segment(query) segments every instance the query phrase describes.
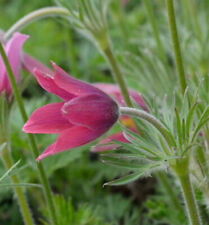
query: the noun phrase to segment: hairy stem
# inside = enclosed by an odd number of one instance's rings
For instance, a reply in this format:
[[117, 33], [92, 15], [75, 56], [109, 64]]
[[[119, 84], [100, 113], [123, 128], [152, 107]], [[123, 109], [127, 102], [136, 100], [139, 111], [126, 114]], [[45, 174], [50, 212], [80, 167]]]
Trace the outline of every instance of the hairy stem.
[[[104, 34], [104, 37], [105, 41], [101, 43], [105, 43], [105, 45], [101, 44], [99, 44], [100, 48], [107, 60], [112, 70], [113, 76], [120, 89], [122, 95], [127, 106], [129, 107], [133, 107], [130, 96], [129, 95], [128, 88], [124, 79], [122, 72], [115, 56], [113, 52], [111, 44], [109, 39], [107, 35], [106, 38]], [[140, 127], [139, 127], [135, 121], [134, 120], [134, 124], [138, 132], [141, 133], [142, 136], [143, 134]]]
[[[0, 44], [0, 53], [4, 62], [7, 72], [12, 88], [15, 97], [21, 114], [24, 123], [28, 120], [28, 119], [23, 102], [17, 85], [10, 64], [6, 55], [3, 47], [1, 43]], [[55, 207], [52, 194], [45, 170], [41, 162], [37, 163], [40, 179], [43, 186], [46, 202], [47, 200], [49, 212], [51, 218], [51, 222], [53, 225], [57, 225], [57, 220]], [[39, 154], [37, 146], [33, 135], [31, 134], [27, 134], [31, 147], [34, 158], [35, 159], [37, 158]]]
[[167, 4], [167, 8], [169, 21], [170, 30], [172, 38], [173, 46], [174, 50], [175, 58], [178, 74], [180, 84], [182, 95], [184, 95], [187, 86], [186, 81], [186, 77], [185, 75], [183, 63], [181, 51], [179, 41], [177, 29], [175, 16], [173, 0], [166, 0]]
[[46, 8], [39, 9], [28, 14], [15, 23], [5, 34], [4, 37], [3, 36], [5, 43], [15, 32], [20, 31], [26, 26], [31, 23], [35, 21], [46, 17], [55, 16], [69, 16], [70, 14], [68, 10], [63, 7], [44, 7]]
[[103, 51], [104, 54], [111, 67], [114, 77], [114, 78], [116, 82], [119, 86], [123, 97], [125, 101], [127, 106], [129, 107], [133, 107], [128, 91], [128, 89], [127, 87], [124, 79], [120, 68], [116, 59], [113, 53], [110, 42], [105, 49]]
[[[27, 202], [26, 196], [25, 196], [22, 188], [20, 187], [14, 187], [15, 195], [16, 193], [17, 200], [19, 204], [21, 213], [22, 213], [23, 220], [25, 225], [32, 225], [34, 224], [33, 220], [29, 206]], [[2, 154], [1, 155], [6, 168], [9, 169], [13, 166], [13, 162], [9, 149], [9, 145], [7, 142], [7, 144], [2, 152]], [[20, 183], [18, 178], [17, 175], [12, 175], [11, 178], [12, 184], [16, 185]]]
[[191, 225], [202, 225], [202, 224], [198, 207], [194, 194], [193, 189], [190, 178], [189, 173], [183, 174], [185, 175], [179, 174], [177, 172], [177, 176], [180, 182], [181, 187], [183, 192], [185, 202], [188, 214], [189, 220]]

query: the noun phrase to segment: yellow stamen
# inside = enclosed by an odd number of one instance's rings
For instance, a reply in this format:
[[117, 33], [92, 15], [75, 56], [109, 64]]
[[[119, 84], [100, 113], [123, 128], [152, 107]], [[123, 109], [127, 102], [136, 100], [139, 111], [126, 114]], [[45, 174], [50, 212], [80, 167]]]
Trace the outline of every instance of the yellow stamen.
[[134, 123], [132, 119], [130, 118], [123, 118], [122, 120], [121, 118], [121, 123], [128, 128], [134, 128]]

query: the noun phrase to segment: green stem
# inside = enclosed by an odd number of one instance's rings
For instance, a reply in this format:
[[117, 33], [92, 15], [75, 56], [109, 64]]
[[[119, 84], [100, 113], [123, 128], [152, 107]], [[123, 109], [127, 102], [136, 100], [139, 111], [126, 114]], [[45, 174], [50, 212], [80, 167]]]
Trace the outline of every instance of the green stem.
[[[3, 47], [1, 43], [0, 44], [0, 53], [4, 62], [7, 72], [13, 91], [15, 97], [19, 108], [24, 124], [28, 119], [20, 93], [13, 74], [10, 64], [6, 55]], [[54, 225], [58, 225], [57, 224], [56, 212], [52, 194], [49, 184], [46, 174], [45, 170], [41, 162], [40, 161], [37, 165], [40, 177], [41, 182], [43, 186], [45, 197], [48, 204], [48, 207], [51, 219], [51, 223]], [[27, 134], [30, 143], [34, 158], [37, 158], [39, 154], [37, 146], [33, 135], [31, 134]]]
[[[156, 42], [158, 50], [159, 56], [161, 57], [162, 61], [166, 63], [166, 61], [167, 61], [165, 52], [163, 48], [162, 41], [161, 43], [160, 37], [155, 20], [153, 11], [149, 0], [143, 0], [152, 29]], [[158, 172], [157, 175], [157, 177], [162, 185], [165, 191], [168, 195], [170, 199], [171, 202], [176, 209], [176, 211], [181, 212], [180, 208], [181, 209], [182, 208], [176, 195], [174, 192], [172, 187], [167, 177], [162, 172]]]
[[177, 29], [176, 24], [175, 14], [174, 9], [173, 0], [166, 0], [167, 4], [167, 9], [168, 13], [170, 30], [172, 38], [173, 45], [175, 57], [178, 74], [181, 90], [182, 94], [184, 95], [186, 87], [187, 87], [185, 74], [184, 70], [183, 63], [180, 46], [179, 42]]
[[[104, 43], [107, 43], [106, 48], [102, 49], [101, 47], [101, 49], [103, 52], [105, 56], [111, 67], [114, 77], [115, 80], [118, 85], [119, 85], [121, 93], [125, 102], [127, 106], [132, 108], [133, 106], [131, 99], [129, 95], [128, 89], [125, 82], [124, 78], [119, 65], [113, 53], [111, 46], [110, 41], [109, 42], [107, 37], [107, 42]], [[134, 123], [134, 124], [138, 132], [142, 135], [143, 135], [143, 133], [141, 129], [136, 122], [135, 120]]]
[[[26, 196], [25, 196], [23, 191], [22, 188], [18, 187], [14, 187], [14, 191], [15, 191], [20, 208], [20, 210], [22, 214], [24, 222], [25, 225], [32, 225], [34, 224], [33, 220], [29, 206], [27, 202]], [[4, 150], [3, 150], [1, 155], [4, 162], [6, 168], [9, 169], [13, 166], [13, 163], [11, 155], [9, 150], [8, 143], [7, 144]], [[17, 175], [12, 175], [11, 178], [12, 184], [14, 184], [16, 185], [20, 183], [18, 178]]]
[[190, 178], [189, 173], [184, 173], [183, 175], [178, 173], [177, 172], [177, 176], [180, 182], [181, 187], [183, 192], [185, 202], [188, 214], [189, 220], [191, 225], [200, 225], [202, 224], [201, 220], [197, 203], [195, 199], [195, 198], [194, 194], [193, 189]]
[[44, 7], [46, 8], [39, 9], [28, 14], [15, 23], [6, 33], [5, 32], [4, 39], [5, 43], [13, 34], [14, 33], [21, 30], [26, 26], [31, 23], [35, 21], [46, 17], [55, 16], [69, 16], [70, 14], [70, 12], [66, 9], [62, 7]]
[[181, 212], [182, 215], [182, 210], [183, 210], [181, 205], [174, 191], [173, 192], [173, 188], [165, 174], [162, 172], [158, 172], [157, 175], [158, 178], [169, 197], [171, 202], [175, 208], [177, 210], [175, 211]]
[[123, 97], [125, 101], [127, 106], [129, 107], [133, 107], [128, 91], [126, 84], [121, 71], [118, 63], [113, 53], [110, 42], [105, 49], [102, 49], [103, 52], [106, 58], [110, 65], [116, 82], [119, 86]]
[[161, 58], [165, 63], [166, 61], [166, 56], [161, 42], [160, 37], [155, 20], [152, 8], [150, 4], [149, 0], [143, 0], [147, 11], [148, 17], [150, 21], [150, 23], [152, 27], [153, 32], [156, 42], [159, 54]]
[[[113, 52], [111, 42], [108, 35], [108, 31], [106, 19], [105, 14], [103, 10], [102, 4], [102, 0], [100, 0], [100, 8], [99, 12], [102, 22], [101, 26], [99, 30], [95, 30], [93, 29], [89, 30], [92, 34], [95, 39], [96, 43], [96, 45], [101, 51], [105, 57], [111, 68], [115, 82], [119, 85], [121, 93], [127, 106], [129, 107], [133, 107], [126, 83], [125, 82], [123, 75], [118, 62]], [[97, 20], [95, 21], [98, 23], [101, 21]], [[90, 28], [86, 27], [87, 31]], [[83, 0], [83, 4], [84, 6], [84, 2]], [[89, 17], [89, 15], [86, 16]]]

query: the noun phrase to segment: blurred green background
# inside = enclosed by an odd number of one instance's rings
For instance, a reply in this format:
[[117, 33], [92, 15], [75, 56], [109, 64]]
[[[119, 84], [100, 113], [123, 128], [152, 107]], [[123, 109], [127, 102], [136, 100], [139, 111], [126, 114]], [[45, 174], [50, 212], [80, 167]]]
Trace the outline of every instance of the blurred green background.
[[[72, 225], [123, 225], [182, 224], [177, 215], [176, 219], [172, 217], [175, 213], [158, 181], [154, 177], [143, 178], [133, 183], [119, 187], [103, 187], [104, 183], [124, 174], [126, 171], [104, 164], [99, 160], [99, 156], [89, 152], [91, 144], [84, 147], [62, 153], [43, 160], [50, 180], [60, 214], [62, 225], [69, 225], [64, 218], [68, 218], [69, 214], [73, 214]], [[164, 95], [173, 91], [176, 86], [176, 73], [174, 69], [169, 74], [162, 69], [155, 41], [143, 2], [138, 0], [131, 0], [126, 6], [122, 5], [120, 0], [111, 0], [108, 11], [108, 23], [114, 50], [123, 69], [129, 86], [136, 89], [153, 101], [159, 102]], [[113, 83], [109, 66], [101, 54], [92, 43], [77, 32], [62, 18], [48, 18], [33, 23], [21, 32], [31, 36], [24, 45], [24, 51], [33, 56], [49, 67], [51, 59], [75, 77], [90, 82], [106, 82]], [[180, 36], [186, 68], [188, 73], [194, 70], [208, 72], [207, 57], [203, 56], [203, 44], [199, 45], [196, 39], [191, 39], [194, 35], [192, 22], [186, 20], [185, 12], [181, 4], [177, 4], [178, 19]], [[21, 159], [21, 165], [18, 171], [22, 181], [36, 183], [38, 180], [34, 162], [29, 152], [29, 147], [25, 134], [20, 131], [23, 124], [16, 105], [11, 116], [12, 153], [16, 161]], [[0, 0], [0, 29], [5, 31], [25, 14], [42, 7], [55, 5], [54, 1]], [[23, 71], [24, 84], [25, 88], [23, 94], [27, 109], [29, 114], [38, 107], [46, 103], [57, 101], [56, 97], [42, 90], [32, 76]], [[10, 188], [0, 188], [0, 224], [7, 225], [23, 225], [16, 201]], [[156, 21], [164, 46], [163, 46], [171, 68], [174, 64], [165, 8], [165, 2], [161, 0], [151, 1]], [[47, 215], [41, 191], [37, 188], [27, 188], [27, 194], [32, 211], [37, 224], [47, 224], [46, 219]], [[37, 135], [38, 144], [41, 151], [57, 137], [53, 135]], [[202, 3], [198, 3], [201, 18], [205, 18], [209, 3], [203, 0]], [[208, 36], [204, 33], [207, 23], [204, 24], [203, 29], [206, 43]], [[0, 167], [1, 175], [5, 171], [1, 162]], [[116, 131], [120, 128], [116, 126], [109, 133]], [[175, 192], [178, 193], [178, 187]]]

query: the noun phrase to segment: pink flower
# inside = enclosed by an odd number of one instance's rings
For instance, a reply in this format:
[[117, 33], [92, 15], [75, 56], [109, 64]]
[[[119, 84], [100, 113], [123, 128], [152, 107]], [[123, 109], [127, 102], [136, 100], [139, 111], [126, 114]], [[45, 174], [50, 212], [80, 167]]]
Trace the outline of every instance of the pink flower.
[[[124, 143], [128, 143], [129, 142], [124, 136], [122, 132], [118, 132], [113, 134], [99, 142], [97, 145], [92, 147], [91, 151], [94, 152], [100, 152], [104, 151], [117, 149], [119, 146], [118, 144], [114, 144], [113, 142], [114, 140], [119, 141]], [[117, 85], [111, 84], [98, 83], [94, 85], [99, 88], [105, 92], [113, 97], [121, 106], [125, 106], [125, 103], [120, 91], [119, 87]], [[135, 102], [139, 107], [146, 111], [148, 110], [146, 105], [140, 93], [139, 93], [134, 90], [130, 89], [128, 90], [130, 96]], [[131, 129], [131, 131], [137, 133], [136, 129], [135, 128], [134, 123], [130, 117], [126, 116], [121, 116], [120, 119], [122, 124]]]
[[[97, 145], [92, 147], [91, 150], [91, 152], [95, 152], [96, 153], [110, 150], [114, 150], [118, 148], [119, 146], [120, 148], [120, 145], [116, 143], [113, 143], [113, 141], [118, 141], [124, 143], [129, 143], [129, 142], [124, 136], [122, 132], [117, 132], [119, 133], [115, 133], [111, 135], [100, 141]], [[136, 132], [136, 130], [134, 129], [130, 129], [134, 132]]]
[[[3, 46], [9, 61], [16, 80], [18, 82], [20, 81], [21, 69], [21, 49], [23, 44], [28, 37], [29, 36], [18, 33], [15, 33], [11, 39], [5, 44], [3, 44]], [[2, 58], [0, 54], [0, 94], [4, 91], [5, 91], [8, 98], [11, 96], [11, 87], [4, 63]]]
[[[34, 70], [34, 74], [40, 85], [47, 91], [56, 95], [61, 98], [64, 102], [49, 104], [35, 110], [23, 128], [23, 131], [27, 133], [60, 133], [56, 141], [56, 142], [47, 147], [43, 154], [39, 156], [37, 160], [40, 160], [50, 155], [80, 146], [90, 142], [96, 139], [109, 130], [118, 119], [119, 115], [119, 109], [117, 104], [113, 99], [97, 88], [91, 85], [76, 79], [70, 76], [63, 70], [52, 62], [54, 74], [46, 72], [46, 67], [43, 68], [43, 72], [36, 69]], [[34, 65], [35, 62], [32, 60], [30, 65]]]
[[[117, 144], [113, 144], [112, 141], [115, 140], [120, 141], [124, 143], [128, 143], [128, 141], [124, 136], [122, 132], [118, 132], [104, 139], [91, 149], [92, 152], [99, 152], [108, 150], [112, 150], [117, 148], [120, 146]], [[111, 84], [99, 83], [95, 83], [94, 86], [100, 89], [105, 92], [116, 100], [121, 106], [125, 106], [125, 103], [121, 94], [120, 89], [117, 85]], [[37, 68], [43, 72], [47, 74], [53, 74], [53, 72], [48, 68], [32, 57], [25, 54], [24, 53], [23, 62], [23, 66], [28, 72], [33, 73], [34, 68]], [[148, 110], [146, 105], [140, 93], [132, 89], [129, 89], [129, 92], [130, 96], [135, 103], [141, 108], [146, 111]], [[137, 132], [134, 126], [134, 123], [130, 117], [126, 116], [121, 116], [120, 119], [122, 124], [129, 128], [134, 132]]]
[[[126, 105], [121, 93], [120, 90], [119, 86], [112, 84], [99, 83], [95, 83], [94, 86], [102, 90], [113, 97], [119, 104], [120, 106], [124, 106]], [[142, 109], [147, 111], [147, 107], [143, 99], [141, 94], [136, 91], [132, 89], [128, 89], [129, 94], [133, 101]]]

